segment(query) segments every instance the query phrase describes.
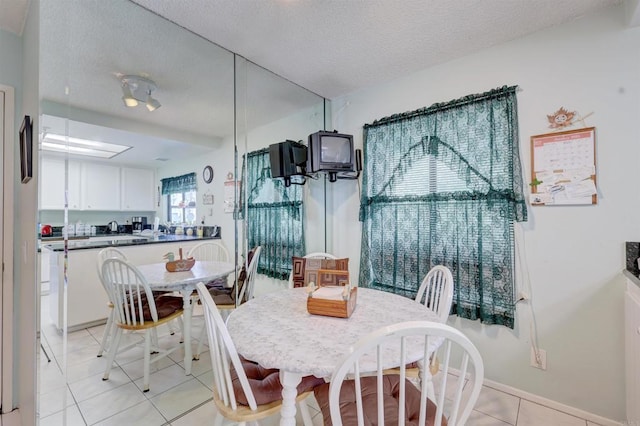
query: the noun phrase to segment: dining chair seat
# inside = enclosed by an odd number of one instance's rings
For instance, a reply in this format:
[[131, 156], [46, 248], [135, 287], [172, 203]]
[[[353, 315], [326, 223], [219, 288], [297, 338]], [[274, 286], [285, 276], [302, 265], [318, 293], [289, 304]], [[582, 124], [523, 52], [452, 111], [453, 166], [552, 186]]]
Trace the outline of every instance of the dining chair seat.
[[[220, 313], [204, 283], [198, 283], [197, 289], [204, 311], [205, 324], [209, 343], [213, 380], [213, 399], [216, 405], [218, 414], [227, 419], [238, 423], [254, 422], [279, 412], [282, 406], [282, 387], [280, 383], [278, 370], [263, 369], [259, 365], [241, 358], [237, 351]], [[305, 426], [312, 426], [311, 416], [304, 400], [311, 395], [311, 389], [322, 380], [317, 378], [307, 379], [302, 381], [296, 400], [299, 404]], [[222, 424], [222, 417], [217, 417], [215, 424]]]
[[137, 341], [123, 348], [119, 347], [123, 331], [138, 332], [142, 334], [144, 343], [143, 354], [143, 392], [149, 391], [150, 364], [167, 356], [182, 347], [179, 343], [165, 347], [159, 347], [156, 331], [158, 326], [180, 318], [183, 314], [183, 301], [179, 298], [163, 294], [158, 295], [153, 293], [147, 281], [137, 267], [126, 261], [118, 258], [107, 258], [102, 265], [102, 275], [107, 293], [113, 305], [114, 321], [116, 328], [109, 350], [107, 363], [105, 369], [103, 380], [108, 380], [113, 364], [118, 353], [138, 346]]
[[[406, 394], [403, 401], [400, 394], [400, 375], [393, 375], [385, 375], [382, 380], [382, 391], [385, 416], [384, 420], [386, 425], [399, 425], [398, 413], [399, 404], [404, 403], [406, 407], [404, 426], [419, 426], [420, 404], [421, 392], [406, 378], [405, 389]], [[343, 384], [339, 396], [342, 421], [344, 425], [358, 425], [358, 401], [355, 381], [348, 381]], [[363, 408], [363, 418], [377, 420], [377, 377], [371, 376], [362, 378], [360, 382]], [[329, 412], [329, 382], [315, 388], [314, 393], [322, 412]], [[431, 426], [435, 425], [436, 404], [428, 398], [427, 403], [427, 413], [426, 426]], [[447, 426], [447, 419], [442, 416], [442, 426]], [[374, 425], [378, 423], [365, 420], [365, 425]], [[325, 425], [332, 425], [329, 418], [329, 422], [325, 421]]]
[[[266, 369], [262, 367], [257, 363], [250, 361], [239, 355], [241, 363], [258, 406], [282, 400], [282, 386], [280, 380], [278, 369]], [[231, 371], [231, 377], [237, 402], [243, 405], [249, 405], [248, 399], [244, 393], [240, 379], [233, 365]], [[313, 391], [314, 388], [325, 383], [324, 379], [313, 376], [305, 376], [297, 387], [298, 394]]]
[[[480, 353], [470, 340], [458, 330], [450, 326], [430, 321], [408, 321], [380, 328], [361, 338], [337, 364], [328, 385], [321, 385], [313, 390], [321, 410], [325, 426], [360, 425], [368, 426], [388, 424], [393, 425], [465, 426], [479, 396], [484, 376], [484, 367]], [[434, 379], [430, 374], [417, 386], [407, 379], [406, 366], [409, 355], [425, 366], [435, 353], [442, 360], [441, 369], [437, 376], [437, 394], [428, 396], [429, 382]], [[384, 374], [385, 366], [395, 362], [400, 364], [399, 375]], [[451, 380], [450, 374], [458, 376], [460, 380]], [[375, 364], [374, 374], [368, 373]]]

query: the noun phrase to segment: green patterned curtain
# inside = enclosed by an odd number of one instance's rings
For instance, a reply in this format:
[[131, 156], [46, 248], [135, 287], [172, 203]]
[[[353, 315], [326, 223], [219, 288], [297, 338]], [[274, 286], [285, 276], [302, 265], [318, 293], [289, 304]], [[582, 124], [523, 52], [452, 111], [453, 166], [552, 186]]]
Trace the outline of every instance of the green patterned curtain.
[[271, 179], [269, 153], [268, 148], [248, 153], [243, 159], [242, 189], [248, 191], [247, 206], [246, 213], [241, 205], [240, 217], [246, 217], [247, 224], [248, 247], [263, 246], [258, 265], [258, 272], [265, 275], [281, 279], [288, 279], [292, 266], [292, 256], [303, 256], [305, 252], [305, 246], [303, 222], [304, 215], [302, 186], [298, 185], [285, 186], [282, 179]]
[[162, 179], [161, 178], [162, 190], [162, 195], [167, 195], [167, 194], [191, 191], [197, 190], [197, 180], [196, 173], [190, 173], [184, 175]]
[[513, 328], [515, 307], [514, 288], [514, 221], [527, 221], [519, 150], [516, 87], [505, 87], [488, 92], [384, 118], [364, 126], [364, 171], [360, 213], [360, 219], [363, 223], [360, 280], [364, 285], [413, 298], [423, 278], [432, 266], [442, 264], [450, 268], [454, 276], [455, 290], [452, 312], [462, 317]]

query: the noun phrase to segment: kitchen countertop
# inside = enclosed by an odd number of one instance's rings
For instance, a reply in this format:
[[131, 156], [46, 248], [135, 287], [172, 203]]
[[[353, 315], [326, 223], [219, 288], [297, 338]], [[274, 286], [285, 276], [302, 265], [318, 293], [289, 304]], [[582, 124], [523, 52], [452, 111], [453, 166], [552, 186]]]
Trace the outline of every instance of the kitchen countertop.
[[[116, 247], [135, 246], [151, 244], [158, 244], [185, 241], [220, 239], [220, 237], [203, 237], [171, 234], [148, 238], [137, 235], [123, 234], [112, 234], [114, 240], [105, 240], [106, 235], [98, 239], [85, 238], [69, 240], [67, 244], [69, 250], [78, 250], [93, 249], [109, 247]], [[43, 239], [40, 244], [55, 252], [64, 251], [64, 241], [59, 240], [47, 241]], [[133, 237], [126, 239], [118, 239], [118, 237]]]

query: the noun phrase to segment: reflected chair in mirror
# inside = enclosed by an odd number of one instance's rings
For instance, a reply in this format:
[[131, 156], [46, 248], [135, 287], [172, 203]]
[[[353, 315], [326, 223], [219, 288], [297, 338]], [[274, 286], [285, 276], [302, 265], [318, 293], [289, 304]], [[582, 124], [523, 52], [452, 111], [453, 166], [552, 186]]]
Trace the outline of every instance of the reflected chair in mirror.
[[[229, 262], [229, 253], [224, 244], [220, 241], [209, 240], [197, 244], [188, 251], [187, 258], [193, 257], [197, 261], [212, 261]], [[223, 277], [206, 284], [209, 287], [216, 287], [222, 289], [227, 288], [227, 277]], [[194, 295], [198, 295], [197, 294], [194, 290]]]
[[[213, 299], [218, 309], [224, 312], [225, 316], [232, 310], [243, 303], [253, 298], [253, 293], [258, 264], [262, 248], [260, 245], [247, 253], [248, 268], [243, 267], [238, 275], [236, 283], [229, 289], [220, 290], [216, 288], [212, 288], [208, 287], [210, 295]], [[203, 349], [205, 339], [206, 327], [203, 325], [198, 341], [198, 345], [194, 355], [194, 359], [198, 360]], [[236, 288], [237, 290], [237, 300], [236, 297]]]
[[183, 314], [183, 304], [182, 299], [168, 295], [154, 295], [148, 283], [138, 269], [129, 262], [116, 258], [109, 258], [104, 261], [102, 268], [102, 274], [107, 292], [114, 307], [114, 322], [116, 326], [115, 332], [109, 347], [108, 358], [103, 379], [107, 381], [117, 353], [130, 349], [139, 344], [139, 342], [132, 343], [123, 348], [119, 348], [121, 338], [124, 331], [139, 332], [143, 334], [144, 347], [143, 352], [144, 365], [143, 392], [149, 391], [150, 364], [163, 358], [182, 347], [179, 343], [167, 348], [161, 348], [155, 343], [152, 348], [152, 342], [156, 339], [153, 334], [157, 327], [175, 319], [179, 319]]
[[[282, 401], [282, 388], [279, 377], [279, 370], [267, 370], [254, 363], [243, 358], [238, 354], [217, 306], [208, 289], [203, 283], [198, 283], [197, 288], [203, 308], [213, 370], [213, 397], [218, 413], [214, 424], [222, 424], [223, 418], [243, 424], [248, 423], [258, 424], [257, 420], [279, 413]], [[305, 399], [310, 396], [314, 387], [325, 382], [311, 375], [303, 378], [297, 389], [298, 393], [297, 400], [305, 426], [311, 426], [312, 422]]]
[[[323, 259], [338, 260], [337, 256], [333, 255], [329, 253], [321, 252], [313, 252], [303, 256], [303, 259]], [[292, 271], [289, 276], [288, 284], [288, 288], [294, 288], [294, 275], [296, 266], [294, 263], [292, 266]], [[293, 259], [295, 263], [295, 256]], [[304, 274], [304, 272], [301, 273]]]
[[[392, 325], [373, 332], [356, 343], [350, 352], [338, 362], [329, 383], [316, 387], [314, 392], [323, 416], [325, 425], [385, 424], [390, 425], [402, 425], [406, 423], [418, 425], [449, 426], [464, 426], [479, 396], [484, 378], [483, 362], [479, 352], [469, 339], [459, 331], [449, 325], [425, 321], [412, 321]], [[383, 370], [390, 364], [399, 362], [403, 366], [419, 357], [422, 362], [426, 362], [435, 349], [438, 353], [444, 366], [435, 387], [438, 391], [433, 399], [428, 398], [426, 380], [418, 387], [406, 378], [404, 366], [397, 375], [386, 375]], [[360, 374], [375, 369], [375, 374]], [[368, 419], [368, 423], [362, 423], [364, 419]]]
[[[108, 247], [99, 251], [97, 257], [97, 271], [98, 277], [106, 293], [108, 293], [102, 276], [102, 266], [105, 260], [109, 258], [117, 258], [127, 261], [126, 255], [121, 251], [112, 247]], [[115, 325], [114, 322], [114, 316], [113, 303], [109, 300], [108, 304], [109, 312], [97, 357], [102, 357], [104, 351], [108, 349], [109, 342], [113, 335]]]

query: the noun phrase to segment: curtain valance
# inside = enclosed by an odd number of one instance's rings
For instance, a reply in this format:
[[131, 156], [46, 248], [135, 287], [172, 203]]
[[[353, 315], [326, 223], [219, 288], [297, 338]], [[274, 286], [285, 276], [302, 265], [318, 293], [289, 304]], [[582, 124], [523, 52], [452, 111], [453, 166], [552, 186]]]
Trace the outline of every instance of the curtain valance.
[[189, 174], [161, 179], [162, 190], [162, 195], [181, 192], [193, 191], [197, 190], [197, 177], [196, 173], [189, 173]]

